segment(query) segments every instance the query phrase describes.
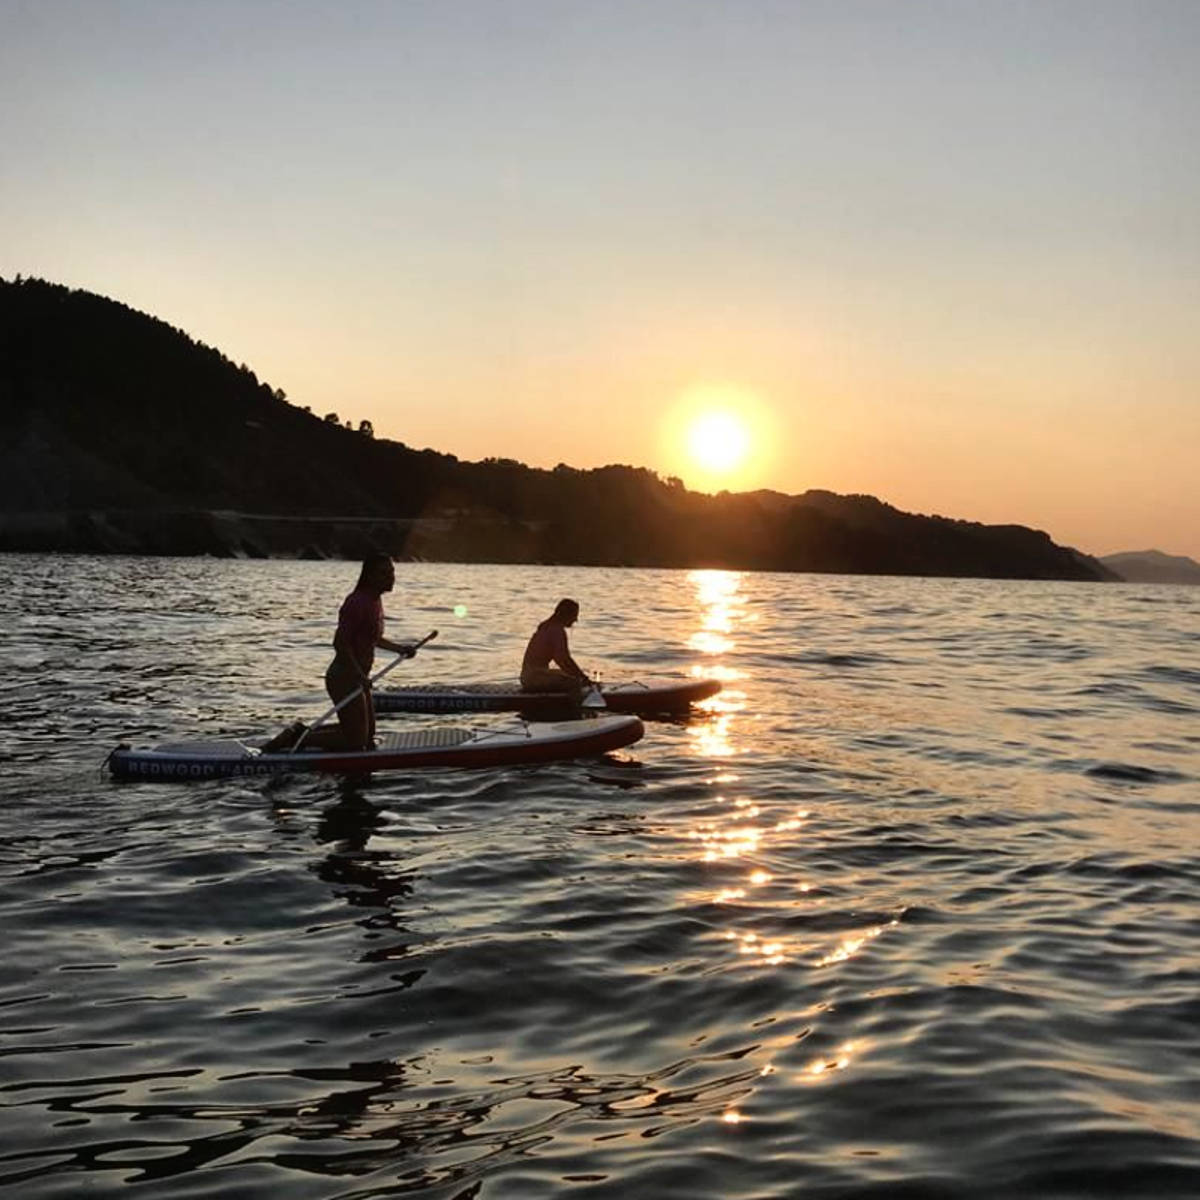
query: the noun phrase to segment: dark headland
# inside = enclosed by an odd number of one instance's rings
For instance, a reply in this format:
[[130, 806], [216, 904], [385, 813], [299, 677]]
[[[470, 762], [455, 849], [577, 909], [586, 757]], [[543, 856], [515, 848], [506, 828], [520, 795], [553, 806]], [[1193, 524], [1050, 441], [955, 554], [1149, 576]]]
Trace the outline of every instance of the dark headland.
[[355, 558], [374, 547], [402, 557], [444, 561], [683, 567], [1074, 580], [1113, 580], [1107, 566], [1034, 530], [904, 513], [872, 497], [809, 491], [795, 497], [769, 491], [708, 496], [635, 466], [537, 469], [504, 458], [473, 462], [375, 437], [369, 423], [300, 409], [251, 371], [165, 323], [104, 297], [38, 280], [0, 280], [0, 551]]

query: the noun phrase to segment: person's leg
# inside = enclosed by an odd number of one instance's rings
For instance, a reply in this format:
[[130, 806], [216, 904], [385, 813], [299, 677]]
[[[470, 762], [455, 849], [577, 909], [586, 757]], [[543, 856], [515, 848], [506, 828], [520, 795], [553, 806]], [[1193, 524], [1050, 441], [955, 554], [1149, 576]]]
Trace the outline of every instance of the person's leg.
[[580, 683], [576, 678], [557, 668], [546, 668], [544, 669], [526, 671], [521, 678], [522, 690], [530, 692], [540, 692], [562, 693], [577, 700], [581, 694]]
[[307, 751], [326, 750], [334, 751], [347, 749], [344, 733], [337, 724], [326, 724], [315, 730], [310, 734], [306, 734], [300, 747], [301, 752]]
[[360, 694], [341, 708], [338, 712], [339, 728], [337, 732], [342, 736], [343, 748], [357, 750], [374, 749], [373, 714], [370, 703], [366, 696]]
[[[337, 724], [327, 723], [306, 735], [304, 723], [297, 721], [261, 746], [262, 753], [285, 753], [291, 751], [303, 734], [302, 750], [317, 750], [336, 751], [369, 749], [374, 747], [374, 715], [373, 706], [367, 696], [361, 694], [338, 710]], [[335, 705], [359, 687], [357, 676], [352, 670], [345, 670], [332, 664], [325, 674], [326, 691]]]
[[[368, 740], [372, 723], [367, 711], [367, 701], [361, 694], [337, 711], [338, 723], [327, 722], [304, 737], [300, 750], [329, 751], [358, 750], [371, 747], [374, 743]], [[336, 704], [356, 690], [358, 683], [355, 672], [336, 669], [332, 664], [325, 676], [326, 689], [331, 701]], [[276, 745], [277, 738], [263, 747], [264, 751], [291, 749], [303, 727], [298, 730], [285, 731], [296, 735], [289, 738], [286, 745]]]
[[262, 753], [285, 753], [290, 751], [304, 732], [305, 727], [302, 721], [294, 721], [282, 731], [261, 745], [260, 749]]
[[[373, 749], [373, 711], [368, 697], [361, 692], [338, 710], [338, 726], [329, 733], [339, 735], [341, 744], [328, 747], [352, 750]], [[335, 660], [326, 673], [326, 688], [332, 702], [337, 704], [360, 688], [356, 672], [339, 666]]]

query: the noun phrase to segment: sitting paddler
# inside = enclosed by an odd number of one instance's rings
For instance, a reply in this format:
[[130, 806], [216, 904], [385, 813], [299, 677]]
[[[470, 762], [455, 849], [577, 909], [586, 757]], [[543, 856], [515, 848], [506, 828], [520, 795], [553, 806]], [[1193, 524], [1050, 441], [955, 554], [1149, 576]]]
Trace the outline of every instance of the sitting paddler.
[[579, 613], [579, 605], [574, 599], [564, 598], [559, 601], [550, 617], [540, 623], [531, 637], [525, 650], [520, 677], [522, 690], [529, 692], [562, 692], [578, 703], [585, 691], [593, 687], [592, 682], [571, 656], [568, 644], [567, 629], [576, 623]]
[[389, 555], [371, 554], [363, 561], [357, 585], [342, 603], [333, 642], [335, 654], [325, 674], [326, 691], [335, 705], [357, 691], [357, 695], [337, 711], [338, 725], [318, 728], [309, 733], [302, 722], [297, 721], [261, 747], [264, 752], [286, 752], [302, 740], [302, 748], [330, 750], [366, 750], [374, 748], [375, 716], [370, 678], [376, 648], [411, 657], [415, 652], [412, 646], [387, 639], [384, 635], [384, 614], [381, 596], [393, 589], [395, 580], [394, 565]]

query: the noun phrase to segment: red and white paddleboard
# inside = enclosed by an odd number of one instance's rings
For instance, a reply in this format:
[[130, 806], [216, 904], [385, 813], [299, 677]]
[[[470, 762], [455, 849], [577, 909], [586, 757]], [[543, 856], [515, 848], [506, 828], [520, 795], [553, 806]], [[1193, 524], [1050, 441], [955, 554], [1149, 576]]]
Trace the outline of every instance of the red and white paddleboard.
[[599, 754], [637, 742], [645, 731], [637, 716], [616, 714], [554, 723], [531, 723], [495, 731], [448, 727], [379, 734], [374, 751], [333, 751], [323, 750], [269, 753], [237, 740], [181, 742], [141, 749], [119, 746], [108, 758], [108, 767], [117, 778], [168, 781], [300, 772], [354, 773], [434, 767], [482, 768], [541, 762]]

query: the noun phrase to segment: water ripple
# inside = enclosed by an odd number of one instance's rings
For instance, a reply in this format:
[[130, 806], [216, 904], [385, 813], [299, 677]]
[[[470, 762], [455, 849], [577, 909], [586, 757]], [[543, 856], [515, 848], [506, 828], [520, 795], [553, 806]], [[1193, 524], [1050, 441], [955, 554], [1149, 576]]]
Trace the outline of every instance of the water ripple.
[[207, 732], [249, 735], [319, 709], [330, 616], [353, 571], [340, 564], [11, 557], [0, 628], [0, 692], [8, 732], [0, 827], [0, 904], [8, 949], [0, 973], [0, 1185], [33, 1200], [88, 1196], [385, 1197], [688, 1197], [1191, 1197], [1200, 1193], [1198, 794], [1199, 599], [1179, 589], [1002, 582], [406, 565], [388, 605], [393, 633], [443, 632], [435, 648], [404, 669], [436, 679], [509, 676], [529, 630], [560, 593], [583, 602], [572, 646], [610, 678], [675, 670], [722, 677], [727, 690], [689, 720], [653, 722], [635, 752], [603, 760], [481, 772], [433, 771], [352, 781], [303, 777], [175, 785], [113, 785], [98, 768], [109, 745]]

